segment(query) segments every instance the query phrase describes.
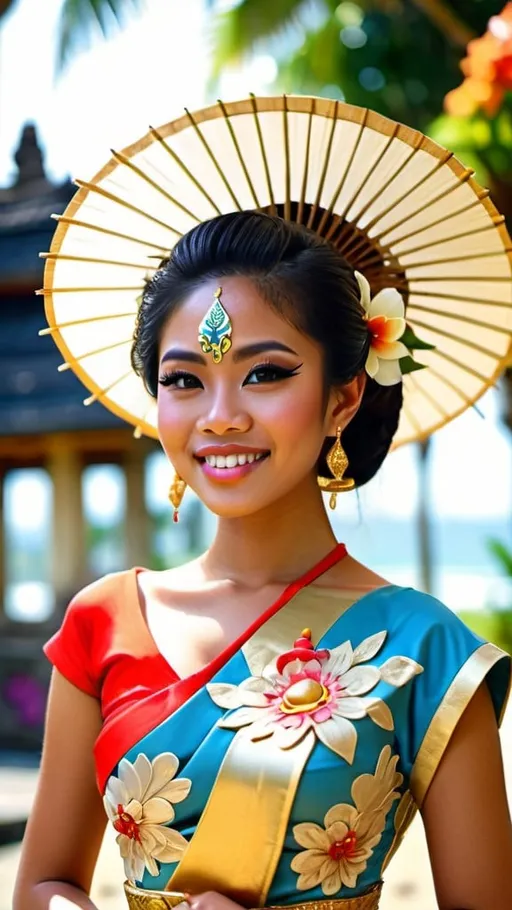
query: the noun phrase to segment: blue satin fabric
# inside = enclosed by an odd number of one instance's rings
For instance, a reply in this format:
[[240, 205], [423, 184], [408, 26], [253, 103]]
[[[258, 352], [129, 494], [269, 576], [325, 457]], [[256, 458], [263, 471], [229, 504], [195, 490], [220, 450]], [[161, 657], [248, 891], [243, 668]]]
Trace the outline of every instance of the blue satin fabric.
[[[408, 789], [412, 767], [429, 725], [453, 679], [468, 659], [483, 643], [450, 610], [433, 598], [411, 589], [389, 586], [374, 591], [361, 598], [340, 617], [316, 645], [333, 648], [350, 639], [354, 648], [364, 639], [384, 630], [388, 632], [386, 642], [368, 665], [381, 666], [389, 657], [403, 656], [414, 658], [425, 670], [398, 689], [381, 681], [371, 693], [387, 702], [394, 719], [394, 731], [385, 731], [368, 717], [354, 721], [359, 738], [352, 767], [317, 740], [298, 787], [281, 856], [266, 904], [288, 904], [326, 898], [320, 886], [306, 891], [297, 889], [297, 874], [289, 868], [293, 856], [304, 849], [294, 839], [292, 829], [298, 822], [315, 822], [322, 826], [326, 812], [337, 803], [352, 803], [351, 788], [354, 779], [364, 773], [374, 773], [380, 752], [387, 743], [400, 758], [398, 769], [404, 776], [401, 794]], [[214, 704], [206, 689], [202, 689], [175, 713], [128, 752], [125, 757], [133, 762], [141, 751], [151, 759], [163, 752], [171, 751], [180, 759], [177, 776], [190, 778], [193, 784], [187, 798], [175, 807], [177, 816], [171, 825], [190, 840], [206, 803], [225, 753], [235, 732], [217, 727], [215, 722], [226, 713]], [[381, 879], [382, 865], [393, 840], [397, 800], [387, 815], [385, 832], [352, 890], [344, 886], [336, 897], [351, 897], [359, 895]], [[508, 688], [511, 661], [504, 655], [489, 672], [487, 678], [497, 715], [501, 712]], [[211, 681], [238, 684], [251, 675], [243, 654], [239, 651]], [[148, 889], [163, 889], [177, 864], [163, 864], [157, 878], [146, 872], [139, 885]], [[215, 844], [212, 844], [211, 861], [215, 865]]]

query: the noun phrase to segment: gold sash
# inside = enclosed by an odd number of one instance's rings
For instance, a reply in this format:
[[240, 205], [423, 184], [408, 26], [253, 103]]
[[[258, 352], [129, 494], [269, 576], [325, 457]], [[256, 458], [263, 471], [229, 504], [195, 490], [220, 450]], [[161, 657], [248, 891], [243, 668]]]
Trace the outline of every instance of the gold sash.
[[[231, 741], [208, 801], [184, 856], [166, 886], [165, 892], [200, 892], [206, 890], [214, 890], [250, 908], [264, 906], [281, 854], [290, 812], [300, 778], [315, 742], [312, 731], [292, 749], [280, 749], [271, 741], [252, 742], [243, 727]], [[266, 665], [278, 655], [290, 649], [304, 627], [310, 627], [315, 645], [354, 601], [354, 596], [336, 589], [311, 586], [300, 591], [256, 632], [242, 649], [252, 675], [259, 676]]]

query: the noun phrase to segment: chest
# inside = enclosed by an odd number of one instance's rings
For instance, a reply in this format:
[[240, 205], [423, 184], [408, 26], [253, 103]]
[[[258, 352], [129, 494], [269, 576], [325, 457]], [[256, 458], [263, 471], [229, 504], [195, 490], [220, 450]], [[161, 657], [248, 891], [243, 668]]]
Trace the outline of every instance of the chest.
[[282, 589], [275, 587], [252, 593], [236, 594], [213, 590], [200, 595], [189, 592], [181, 592], [163, 601], [150, 590], [144, 591], [144, 610], [147, 628], [158, 650], [179, 677], [185, 678], [197, 672], [213, 661], [232, 644], [237, 641], [269, 608], [280, 595]]

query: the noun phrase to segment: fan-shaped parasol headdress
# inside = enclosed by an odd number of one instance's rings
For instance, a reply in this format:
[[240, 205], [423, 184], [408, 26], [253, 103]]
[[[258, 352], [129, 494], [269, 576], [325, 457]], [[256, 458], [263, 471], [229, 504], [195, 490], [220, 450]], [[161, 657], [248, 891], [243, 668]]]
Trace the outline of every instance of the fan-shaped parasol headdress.
[[92, 393], [86, 402], [97, 400], [135, 426], [137, 434], [156, 436], [156, 405], [130, 366], [130, 351], [140, 297], [145, 283], [183, 234], [201, 221], [235, 210], [263, 210], [303, 224], [329, 240], [368, 281], [373, 294], [389, 286], [398, 290], [405, 300], [407, 325], [434, 349], [419, 351], [415, 358], [429, 368], [404, 375], [404, 404], [394, 446], [428, 436], [474, 403], [495, 380], [508, 361], [511, 348], [512, 318], [511, 244], [502, 216], [468, 170], [449, 152], [420, 133], [368, 110], [316, 97], [281, 96], [217, 104], [183, 116], [149, 133], [111, 159], [90, 182], [77, 181], [79, 188], [59, 222], [46, 263], [43, 293], [49, 329], [68, 366]]

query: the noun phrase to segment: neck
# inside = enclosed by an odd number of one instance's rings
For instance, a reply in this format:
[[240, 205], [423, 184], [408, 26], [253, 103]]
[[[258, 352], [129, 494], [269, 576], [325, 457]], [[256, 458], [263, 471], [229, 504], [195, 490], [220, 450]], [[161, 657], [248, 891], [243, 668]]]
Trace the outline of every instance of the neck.
[[215, 539], [202, 560], [205, 575], [212, 579], [228, 579], [245, 587], [255, 588], [273, 584], [286, 584], [296, 579], [318, 562], [333, 549], [337, 542], [326, 513], [321, 494], [314, 478], [276, 502], [254, 514], [240, 518], [220, 518]]

